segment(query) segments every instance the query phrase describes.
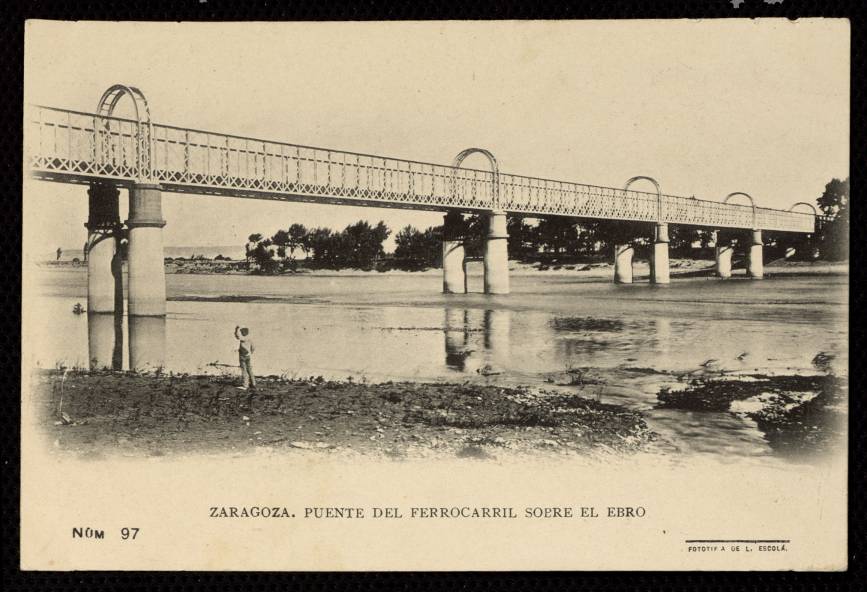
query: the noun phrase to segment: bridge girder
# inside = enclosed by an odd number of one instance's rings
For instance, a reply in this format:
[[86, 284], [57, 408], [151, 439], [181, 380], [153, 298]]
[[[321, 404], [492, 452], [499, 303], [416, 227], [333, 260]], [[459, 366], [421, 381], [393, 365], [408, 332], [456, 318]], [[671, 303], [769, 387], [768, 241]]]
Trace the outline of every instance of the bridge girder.
[[[503, 173], [493, 153], [483, 148], [468, 148], [457, 155], [451, 166], [256, 139], [152, 123], [144, 95], [138, 89], [118, 85], [104, 94], [98, 114], [36, 106], [27, 109], [25, 133], [26, 165], [33, 178], [68, 183], [104, 182], [127, 188], [143, 181], [161, 184], [166, 191], [239, 197], [441, 211], [501, 211], [528, 216], [563, 216], [578, 219], [603, 219], [657, 222], [714, 228], [762, 228], [767, 230], [812, 233], [817, 218], [806, 213], [725, 203], [662, 194], [655, 182], [656, 193], [649, 193]], [[135, 121], [108, 115], [125, 95], [132, 97], [137, 113]], [[478, 152], [488, 159], [491, 171], [463, 167], [464, 158]]]

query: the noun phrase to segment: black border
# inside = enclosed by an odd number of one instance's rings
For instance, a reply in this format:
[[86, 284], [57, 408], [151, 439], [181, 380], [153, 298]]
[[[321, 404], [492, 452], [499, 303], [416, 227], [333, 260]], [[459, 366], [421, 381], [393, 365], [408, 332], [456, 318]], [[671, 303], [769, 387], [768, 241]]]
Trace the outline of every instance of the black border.
[[[850, 19], [852, 36], [850, 169], [855, 193], [865, 172], [864, 93], [865, 56], [863, 19], [867, 3], [862, 0], [785, 0], [773, 5], [761, 0], [745, 0], [735, 9], [730, 0], [623, 0], [550, 3], [489, 0], [450, 5], [446, 3], [364, 0], [349, 6], [313, 0], [302, 3], [272, 1], [216, 0], [89, 1], [17, 0], [3, 4], [0, 71], [2, 75], [2, 169], [4, 181], [0, 190], [0, 211], [5, 222], [0, 242], [5, 274], [3, 301], [5, 312], [1, 315], [6, 413], [0, 413], [2, 453], [3, 583], [6, 590], [101, 590], [119, 588], [137, 590], [247, 589], [374, 590], [387, 586], [424, 590], [559, 590], [567, 588], [625, 590], [846, 590], [867, 589], [864, 536], [865, 516], [865, 407], [860, 388], [864, 372], [864, 327], [859, 308], [864, 302], [863, 242], [855, 232], [850, 262], [850, 375], [852, 381], [849, 422], [849, 570], [844, 573], [794, 573], [760, 572], [738, 573], [688, 572], [390, 573], [92, 572], [20, 572], [19, 567], [20, 406], [16, 403], [20, 386], [20, 279], [23, 69], [24, 19], [199, 21], [308, 20], [579, 19], [674, 18], [841, 17]], [[864, 228], [865, 218], [858, 202], [853, 211], [853, 229]]]

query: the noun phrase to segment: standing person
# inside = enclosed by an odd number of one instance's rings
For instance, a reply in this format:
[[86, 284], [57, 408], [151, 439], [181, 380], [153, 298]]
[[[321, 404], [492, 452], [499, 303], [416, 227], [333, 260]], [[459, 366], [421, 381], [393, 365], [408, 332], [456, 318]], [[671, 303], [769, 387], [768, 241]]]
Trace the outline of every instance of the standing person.
[[243, 383], [239, 388], [242, 390], [250, 390], [246, 403], [246, 407], [250, 406], [253, 394], [256, 390], [255, 378], [252, 369], [252, 355], [254, 351], [254, 345], [250, 336], [249, 328], [236, 326], [234, 335], [239, 342], [239, 365], [240, 365]]
[[59, 246], [56, 251], [56, 260], [59, 261], [62, 255], [62, 250]]

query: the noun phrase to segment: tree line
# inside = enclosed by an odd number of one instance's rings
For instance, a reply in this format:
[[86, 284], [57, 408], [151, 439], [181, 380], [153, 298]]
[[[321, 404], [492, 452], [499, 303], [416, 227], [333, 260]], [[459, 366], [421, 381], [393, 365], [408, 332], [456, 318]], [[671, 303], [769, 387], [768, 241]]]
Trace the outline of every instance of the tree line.
[[373, 227], [366, 221], [360, 221], [336, 232], [324, 227], [308, 229], [303, 225], [296, 223], [291, 225], [285, 230], [279, 230], [271, 237], [255, 234], [249, 235], [246, 247], [247, 261], [255, 264], [259, 271], [266, 273], [297, 269], [299, 261], [297, 255], [304, 254], [305, 267], [338, 269], [343, 268], [373, 269], [385, 255], [383, 243], [392, 233], [382, 220]]
[[[441, 266], [443, 226], [432, 226], [422, 230], [407, 225], [395, 234], [395, 252], [386, 256], [383, 243], [393, 233], [382, 220], [373, 225], [365, 221], [358, 221], [337, 232], [323, 227], [308, 229], [303, 224], [295, 223], [269, 237], [258, 234], [250, 234], [246, 249], [247, 261], [263, 274], [296, 269], [302, 264], [307, 268], [407, 269], [415, 270]], [[519, 216], [509, 216], [507, 220], [509, 258], [525, 261], [543, 259], [607, 256], [614, 244], [632, 241], [649, 244], [653, 241], [654, 223], [607, 220], [576, 220], [563, 217], [540, 218], [535, 225]], [[816, 201], [818, 208], [830, 221], [819, 224], [816, 234], [811, 237], [796, 234], [765, 232], [763, 236], [766, 245], [782, 248], [793, 246], [799, 254], [838, 260], [848, 257], [849, 178], [845, 180], [832, 179]], [[483, 257], [487, 227], [484, 215], [455, 215], [450, 224], [450, 234], [463, 238], [467, 257]], [[696, 247], [707, 249], [713, 240], [712, 230], [673, 224], [669, 229], [671, 254], [685, 256], [692, 253]], [[728, 238], [737, 238], [746, 231], [728, 231]]]

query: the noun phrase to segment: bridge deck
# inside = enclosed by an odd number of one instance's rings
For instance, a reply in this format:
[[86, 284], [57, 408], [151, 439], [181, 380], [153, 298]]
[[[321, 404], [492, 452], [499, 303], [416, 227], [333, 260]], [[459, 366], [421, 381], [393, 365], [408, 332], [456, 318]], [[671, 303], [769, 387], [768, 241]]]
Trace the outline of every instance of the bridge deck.
[[25, 165], [35, 179], [72, 183], [87, 183], [98, 180], [127, 185], [144, 178], [162, 184], [167, 191], [240, 197], [435, 210], [499, 210], [530, 215], [665, 222], [715, 228], [744, 228], [813, 233], [816, 219], [812, 214], [756, 207], [755, 218], [751, 207], [663, 194], [659, 204], [657, 194], [501, 173], [495, 178], [493, 172], [298, 145], [156, 124], [139, 133], [137, 121], [48, 107], [29, 107], [25, 121]]

